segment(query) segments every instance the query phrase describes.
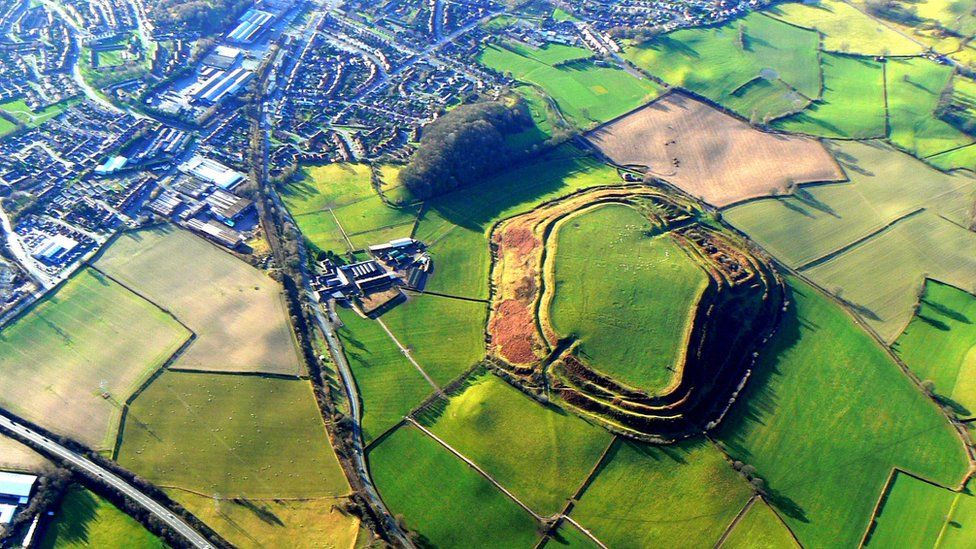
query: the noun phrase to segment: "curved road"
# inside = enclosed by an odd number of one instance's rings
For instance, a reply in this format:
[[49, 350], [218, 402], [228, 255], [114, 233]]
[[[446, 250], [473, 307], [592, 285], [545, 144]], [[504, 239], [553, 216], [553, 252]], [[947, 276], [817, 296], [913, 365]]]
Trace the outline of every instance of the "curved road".
[[0, 428], [16, 434], [30, 441], [31, 446], [42, 448], [117, 489], [154, 515], [173, 530], [181, 535], [195, 547], [202, 549], [214, 549], [214, 546], [188, 524], [165, 507], [133, 486], [123, 479], [84, 457], [68, 449], [54, 441], [0, 414]]

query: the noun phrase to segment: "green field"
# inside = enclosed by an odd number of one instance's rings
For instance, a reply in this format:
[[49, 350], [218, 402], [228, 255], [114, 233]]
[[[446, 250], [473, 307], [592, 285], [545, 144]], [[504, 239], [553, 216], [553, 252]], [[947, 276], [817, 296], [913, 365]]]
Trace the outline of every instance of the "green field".
[[883, 548], [888, 547], [937, 547], [936, 543], [957, 494], [942, 488], [901, 473], [897, 473], [886, 495], [876, 520], [876, 525], [866, 545]]
[[770, 507], [763, 500], [757, 500], [734, 527], [720, 547], [724, 549], [776, 549], [795, 548], [799, 547], [786, 526]]
[[899, 222], [883, 232], [824, 262], [803, 272], [818, 284], [843, 298], [888, 342], [894, 341], [911, 319], [915, 302], [927, 276], [976, 292], [976, 234], [927, 211]]
[[219, 374], [165, 372], [134, 400], [127, 415], [118, 458], [119, 463], [157, 484], [227, 497], [251, 497], [258, 498], [343, 496], [351, 490], [330, 444], [308, 381]]
[[583, 482], [612, 438], [608, 432], [554, 407], [543, 406], [492, 374], [485, 374], [470, 381], [464, 391], [451, 397], [443, 407], [425, 413], [419, 420], [438, 436], [481, 467], [528, 506], [541, 515], [557, 514]]
[[879, 63], [870, 59], [828, 54], [822, 54], [822, 62], [824, 86], [822, 96], [805, 110], [797, 114], [777, 121], [775, 127], [788, 131], [826, 137], [864, 139], [885, 136], [885, 111], [883, 70]]
[[936, 117], [935, 112], [943, 92], [952, 78], [953, 69], [925, 58], [891, 59], [886, 65], [887, 92], [891, 143], [919, 157], [925, 157], [973, 143], [974, 140], [946, 122]]
[[45, 122], [59, 115], [71, 106], [78, 102], [76, 99], [63, 101], [49, 106], [39, 111], [34, 111], [21, 99], [0, 102], [0, 109], [12, 115], [22, 123], [31, 128], [39, 126]]
[[817, 30], [823, 34], [823, 50], [854, 54], [895, 56], [918, 55], [924, 52], [923, 47], [903, 35], [841, 0], [820, 0], [816, 3], [801, 2], [780, 4], [765, 12], [784, 21], [803, 27]]
[[868, 526], [874, 505], [893, 466], [898, 466], [945, 485], [957, 485], [969, 468], [962, 442], [938, 408], [909, 380], [879, 344], [857, 326], [847, 314], [819, 292], [795, 278], [789, 278], [790, 306], [780, 326], [763, 353], [750, 381], [716, 434], [734, 458], [752, 464], [766, 483], [770, 501], [805, 546], [855, 546]]
[[517, 43], [489, 44], [479, 55], [478, 60], [487, 67], [501, 73], [511, 73], [516, 79], [539, 87], [555, 101], [562, 113], [580, 127], [585, 128], [612, 119], [654, 99], [664, 90], [651, 80], [639, 79], [620, 68], [600, 65], [585, 59], [591, 55], [587, 50], [554, 44], [541, 48], [535, 48]]
[[167, 546], [135, 520], [121, 511], [106, 500], [74, 484], [69, 490], [55, 513], [55, 517], [45, 529], [37, 547], [44, 549], [66, 549], [90, 547], [102, 549], [125, 548], [147, 549], [155, 548], [161, 549]]
[[368, 442], [395, 425], [410, 411], [420, 404], [434, 389], [404, 356], [399, 349], [378, 323], [361, 317], [351, 310], [343, 310], [340, 315], [343, 325], [338, 332], [343, 344], [344, 352], [352, 370], [361, 396], [363, 411], [362, 427], [364, 439]]
[[493, 224], [500, 220], [530, 209], [536, 205], [579, 190], [599, 185], [619, 183], [621, 179], [612, 168], [596, 161], [572, 145], [563, 145], [543, 155], [484, 181], [429, 200], [417, 228], [415, 237], [429, 245], [434, 267], [433, 273], [428, 280], [427, 290], [465, 297], [486, 298], [488, 290], [489, 248], [486, 234]]
[[851, 182], [804, 187], [792, 197], [774, 198], [751, 201], [724, 211], [725, 220], [746, 233], [779, 259], [793, 267], [798, 267], [846, 246], [883, 228], [888, 224], [920, 208], [928, 208], [957, 223], [964, 224], [972, 206], [976, 185], [970, 177], [946, 175], [905, 154], [878, 143], [834, 142], [829, 146]]
[[408, 301], [383, 314], [381, 319], [404, 346], [410, 349], [412, 356], [439, 385], [446, 385], [484, 357], [485, 353], [484, 325], [487, 314], [487, 305], [479, 302], [466, 301], [430, 295], [411, 296]]
[[802, 108], [821, 95], [821, 74], [817, 52], [819, 39], [816, 33], [795, 27], [757, 13], [718, 27], [680, 30], [654, 39], [644, 44], [634, 44], [626, 49], [624, 56], [639, 67], [675, 86], [682, 87], [706, 97], [752, 120], [761, 121], [781, 116]]
[[235, 257], [210, 242], [187, 231], [166, 225], [144, 230], [125, 232], [108, 247], [96, 263], [96, 267], [171, 312], [196, 334], [196, 338], [172, 367], [207, 371], [262, 372], [297, 375], [304, 371], [294, 338], [281, 285], [264, 272]]
[[570, 515], [609, 547], [700, 547], [713, 546], [753, 493], [748, 485], [714, 445], [706, 440], [698, 439], [665, 446], [654, 446], [619, 440], [612, 448], [609, 459], [586, 490]]
[[484, 299], [488, 297], [489, 253], [489, 246], [485, 232], [478, 227], [471, 228], [455, 224], [436, 212], [428, 209], [424, 211], [418, 223], [415, 237], [428, 245], [428, 251], [432, 259], [433, 270], [427, 281], [425, 289], [436, 292], [463, 297]]
[[123, 50], [107, 50], [97, 52], [98, 62], [98, 67], [111, 67], [123, 65], [127, 63], [127, 59], [123, 55]]
[[83, 269], [18, 320], [0, 330], [0, 403], [12, 412], [98, 449], [112, 448], [123, 404], [136, 389], [167, 361], [190, 336], [189, 332], [162, 310], [91, 269]]
[[920, 379], [933, 381], [936, 393], [948, 399], [957, 406], [957, 413], [964, 417], [976, 416], [976, 297], [954, 287], [927, 279], [922, 298], [913, 320], [892, 346], [895, 351]]
[[15, 130], [16, 126], [5, 118], [0, 117], [0, 138]]
[[630, 206], [612, 204], [587, 210], [560, 223], [554, 248], [550, 249], [554, 280], [554, 292], [550, 308], [553, 327], [560, 336], [575, 336], [580, 340], [579, 353], [596, 369], [626, 384], [653, 394], [666, 388], [682, 363], [697, 303], [708, 282], [707, 274], [667, 235], [647, 236], [655, 230], [646, 217]]
[[580, 530], [567, 522], [563, 522], [554, 535], [550, 536], [546, 544], [547, 547], [566, 549], [595, 549], [599, 546]]
[[280, 190], [281, 196], [306, 239], [317, 249], [344, 252], [350, 250], [343, 236], [344, 230], [354, 249], [364, 248], [369, 245], [383, 243], [394, 238], [409, 236], [417, 211], [413, 206], [393, 207], [385, 204], [372, 186], [370, 169], [366, 165], [342, 163], [306, 168], [300, 181], [289, 184]]
[[948, 549], [963, 549], [971, 546], [973, 538], [976, 534], [976, 496], [974, 496], [974, 482], [970, 481], [961, 493], [957, 493], [946, 518], [939, 538], [939, 546]]
[[383, 499], [393, 513], [403, 517], [407, 527], [420, 533], [432, 545], [442, 547], [472, 547], [485, 545], [489, 540], [492, 547], [525, 549], [534, 545], [538, 537], [535, 520], [477, 472], [429, 437], [414, 427], [406, 426], [398, 429], [369, 453], [370, 470]]

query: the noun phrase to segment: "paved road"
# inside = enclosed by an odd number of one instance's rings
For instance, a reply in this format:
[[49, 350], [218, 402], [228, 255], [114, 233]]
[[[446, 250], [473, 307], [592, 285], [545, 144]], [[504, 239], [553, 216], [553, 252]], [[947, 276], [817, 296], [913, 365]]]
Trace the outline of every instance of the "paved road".
[[148, 511], [153, 514], [174, 531], [185, 537], [194, 547], [205, 549], [214, 549], [212, 545], [200, 534], [180, 518], [163, 506], [128, 483], [128, 482], [95, 463], [36, 432], [4, 416], [0, 416], [0, 428], [4, 428], [29, 440], [33, 447], [40, 447], [98, 478], [122, 492]]
[[367, 493], [367, 497], [372, 501], [387, 523], [387, 530], [393, 538], [406, 547], [414, 547], [386, 508], [372, 481], [367, 465], [363, 449], [363, 441], [361, 425], [361, 410], [360, 399], [354, 377], [343, 352], [341, 344], [335, 332], [335, 325], [322, 313], [320, 305], [313, 307], [317, 322], [325, 336], [340, 375], [347, 399], [350, 404], [350, 410], [353, 421], [354, 463], [358, 475]]

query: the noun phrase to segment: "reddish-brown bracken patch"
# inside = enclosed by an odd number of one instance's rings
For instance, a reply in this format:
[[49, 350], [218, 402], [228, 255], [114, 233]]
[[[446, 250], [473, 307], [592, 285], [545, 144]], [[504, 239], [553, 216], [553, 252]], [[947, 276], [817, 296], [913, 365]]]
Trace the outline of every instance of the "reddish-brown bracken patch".
[[535, 351], [536, 343], [534, 320], [530, 309], [526, 304], [514, 299], [508, 299], [501, 302], [496, 310], [489, 327], [493, 343], [502, 358], [514, 364], [524, 364], [533, 362], [538, 358]]
[[499, 236], [499, 244], [504, 248], [513, 250], [519, 258], [531, 253], [535, 248], [541, 244], [529, 228], [522, 226], [512, 226], [503, 231]]

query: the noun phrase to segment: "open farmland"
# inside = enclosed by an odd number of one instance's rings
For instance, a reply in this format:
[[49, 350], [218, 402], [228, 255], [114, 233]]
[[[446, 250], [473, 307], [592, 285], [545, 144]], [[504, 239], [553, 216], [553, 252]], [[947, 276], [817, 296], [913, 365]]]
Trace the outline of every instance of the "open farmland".
[[490, 540], [493, 547], [506, 548], [523, 548], [533, 546], [538, 538], [536, 523], [532, 516], [516, 504], [476, 471], [417, 428], [407, 425], [398, 429], [369, 452], [370, 471], [385, 503], [403, 516], [407, 527], [419, 531], [432, 545], [444, 547], [473, 547]]
[[815, 4], [804, 2], [786, 3], [777, 5], [766, 12], [774, 17], [798, 26], [817, 30], [823, 34], [823, 50], [851, 54], [897, 56], [919, 55], [923, 53], [924, 48], [904, 35], [862, 12], [842, 0], [821, 0]]
[[793, 185], [800, 183], [835, 181], [843, 178], [843, 174], [823, 146], [814, 140], [764, 133], [703, 103], [678, 93], [673, 93], [634, 113], [588, 134], [588, 139], [617, 164], [646, 167], [648, 174], [665, 180], [688, 193], [716, 206], [723, 206], [750, 198], [785, 192]]
[[190, 335], [177, 321], [160, 309], [93, 270], [84, 269], [70, 279], [55, 293], [41, 301], [20, 318], [0, 331], [0, 401], [5, 409], [101, 450], [112, 448], [123, 406], [128, 398], [183, 345]]
[[426, 244], [432, 259], [433, 271], [427, 279], [425, 289], [431, 291], [455, 296], [479, 299], [487, 298], [488, 288], [489, 254], [487, 237], [480, 227], [468, 227], [453, 223], [433, 210], [427, 209], [421, 214], [414, 237]]
[[577, 528], [568, 522], [564, 521], [555, 533], [551, 535], [546, 544], [546, 547], [565, 549], [597, 549], [599, 546], [589, 537]]
[[635, 44], [625, 50], [624, 56], [635, 65], [673, 85], [684, 88], [718, 103], [755, 122], [767, 121], [802, 109], [821, 94], [821, 74], [818, 57], [818, 35], [757, 13], [717, 27], [681, 30], [655, 38], [644, 44]]
[[897, 472], [884, 497], [884, 501], [875, 520], [876, 524], [869, 537], [866, 547], [938, 547], [938, 541], [957, 495], [951, 491], [918, 479], [903, 473]]
[[77, 485], [73, 485], [67, 492], [59, 507], [55, 509], [55, 517], [45, 528], [37, 546], [42, 549], [69, 549], [89, 547], [97, 548], [128, 547], [136, 547], [142, 549], [162, 549], [168, 546], [135, 520], [114, 506], [108, 501]]
[[395, 343], [376, 321], [362, 318], [353, 311], [344, 309], [340, 316], [343, 323], [338, 333], [343, 343], [343, 349], [355, 377], [357, 387], [361, 395], [363, 411], [362, 427], [364, 439], [368, 443], [394, 426], [410, 411], [416, 407], [435, 390], [406, 358]]
[[412, 356], [439, 385], [446, 385], [483, 358], [485, 353], [484, 334], [484, 324], [487, 313], [487, 303], [461, 300], [430, 295], [414, 295], [406, 302], [383, 314], [381, 319], [401, 343], [410, 350]]
[[958, 405], [957, 414], [966, 417], [976, 415], [976, 297], [957, 288], [928, 279], [914, 318], [892, 346], [895, 351], [920, 379], [933, 382], [935, 392]]
[[763, 499], [756, 499], [741, 518], [734, 526], [720, 546], [723, 549], [773, 549], [800, 548], [788, 528]]
[[888, 342], [894, 341], [911, 319], [915, 302], [927, 276], [972, 292], [976, 290], [976, 233], [964, 229], [928, 211], [923, 211], [904, 220], [817, 265], [803, 271], [811, 280], [842, 298]]
[[[370, 168], [362, 164], [331, 164], [324, 166], [307, 168], [300, 181], [289, 184], [282, 189], [282, 198], [306, 239], [317, 249], [334, 251], [340, 253], [410, 235], [418, 211], [412, 206], [395, 207], [385, 204], [372, 185]], [[388, 177], [395, 174], [393, 170], [387, 169], [384, 175]], [[396, 189], [397, 182], [385, 182]]]
[[752, 489], [710, 441], [699, 439], [667, 446], [651, 446], [628, 441], [617, 441], [611, 450], [605, 463], [585, 491], [570, 515], [609, 547], [696, 547], [713, 546], [752, 495]]
[[200, 238], [170, 225], [157, 228], [125, 233], [110, 246], [96, 263], [97, 268], [171, 312], [196, 334], [196, 338], [174, 364], [173, 368], [225, 371], [265, 372], [297, 375], [303, 373], [280, 285], [265, 274]]
[[893, 144], [922, 158], [971, 144], [975, 141], [935, 115], [941, 96], [952, 78], [953, 69], [925, 58], [889, 59], [886, 68], [888, 109], [890, 128], [889, 138]]
[[[696, 306], [708, 282], [706, 274], [669, 235], [651, 237], [656, 228], [634, 208], [620, 204], [609, 204], [582, 211], [556, 225], [556, 243], [551, 248], [554, 261], [554, 291], [550, 308], [553, 327], [559, 334], [576, 336], [580, 342], [579, 351], [595, 369], [633, 387], [655, 393], [672, 383], [688, 344]], [[609, 271], [615, 271], [618, 276], [606, 277]]]
[[344, 474], [331, 447], [309, 383], [305, 381], [252, 376], [167, 371], [134, 400], [127, 415], [118, 456], [119, 463], [155, 483], [168, 487], [212, 495], [253, 498], [339, 497], [347, 495], [350, 489]]
[[716, 434], [733, 458], [754, 466], [765, 481], [773, 505], [804, 546], [855, 546], [867, 529], [874, 506], [893, 466], [902, 467], [937, 483], [954, 486], [962, 481], [969, 465], [963, 443], [937, 406], [914, 385], [883, 348], [857, 325], [847, 313], [813, 287], [791, 277], [790, 306], [776, 334], [762, 353], [751, 380]]
[[360, 520], [342, 511], [335, 498], [289, 499], [255, 499], [247, 498], [219, 500], [180, 490], [169, 490], [169, 495], [237, 547], [244, 548], [287, 547], [297, 549], [351, 549], [363, 536]]
[[825, 137], [863, 139], [885, 136], [885, 115], [884, 76], [881, 64], [871, 59], [829, 54], [822, 54], [822, 62], [824, 87], [821, 97], [800, 113], [776, 121], [774, 126], [783, 130]]
[[586, 50], [552, 45], [538, 49], [513, 43], [489, 44], [479, 56], [479, 61], [487, 67], [501, 73], [509, 72], [520, 81], [537, 86], [553, 99], [563, 114], [583, 129], [619, 116], [658, 96], [663, 91], [659, 85], [649, 79], [640, 79], [621, 69], [614, 67], [598, 66], [586, 58], [591, 54]]
[[968, 224], [976, 195], [976, 182], [968, 176], [944, 174], [909, 156], [877, 142], [832, 142], [830, 148], [850, 179], [849, 183], [800, 187], [792, 196], [751, 201], [723, 211], [724, 220], [747, 234], [776, 257], [791, 267], [802, 267], [883, 229], [891, 223], [923, 208], [928, 209], [960, 225]]
[[486, 373], [469, 381], [462, 392], [457, 393], [441, 406], [427, 410], [417, 419], [435, 434], [481, 467], [534, 511], [545, 516], [558, 513], [581, 485], [610, 442], [612, 436], [604, 430], [562, 410], [541, 405], [496, 376]]
[[27, 471], [34, 472], [38, 471], [48, 463], [47, 459], [32, 450], [28, 447], [13, 439], [5, 436], [0, 436], [0, 470], [15, 471]]

